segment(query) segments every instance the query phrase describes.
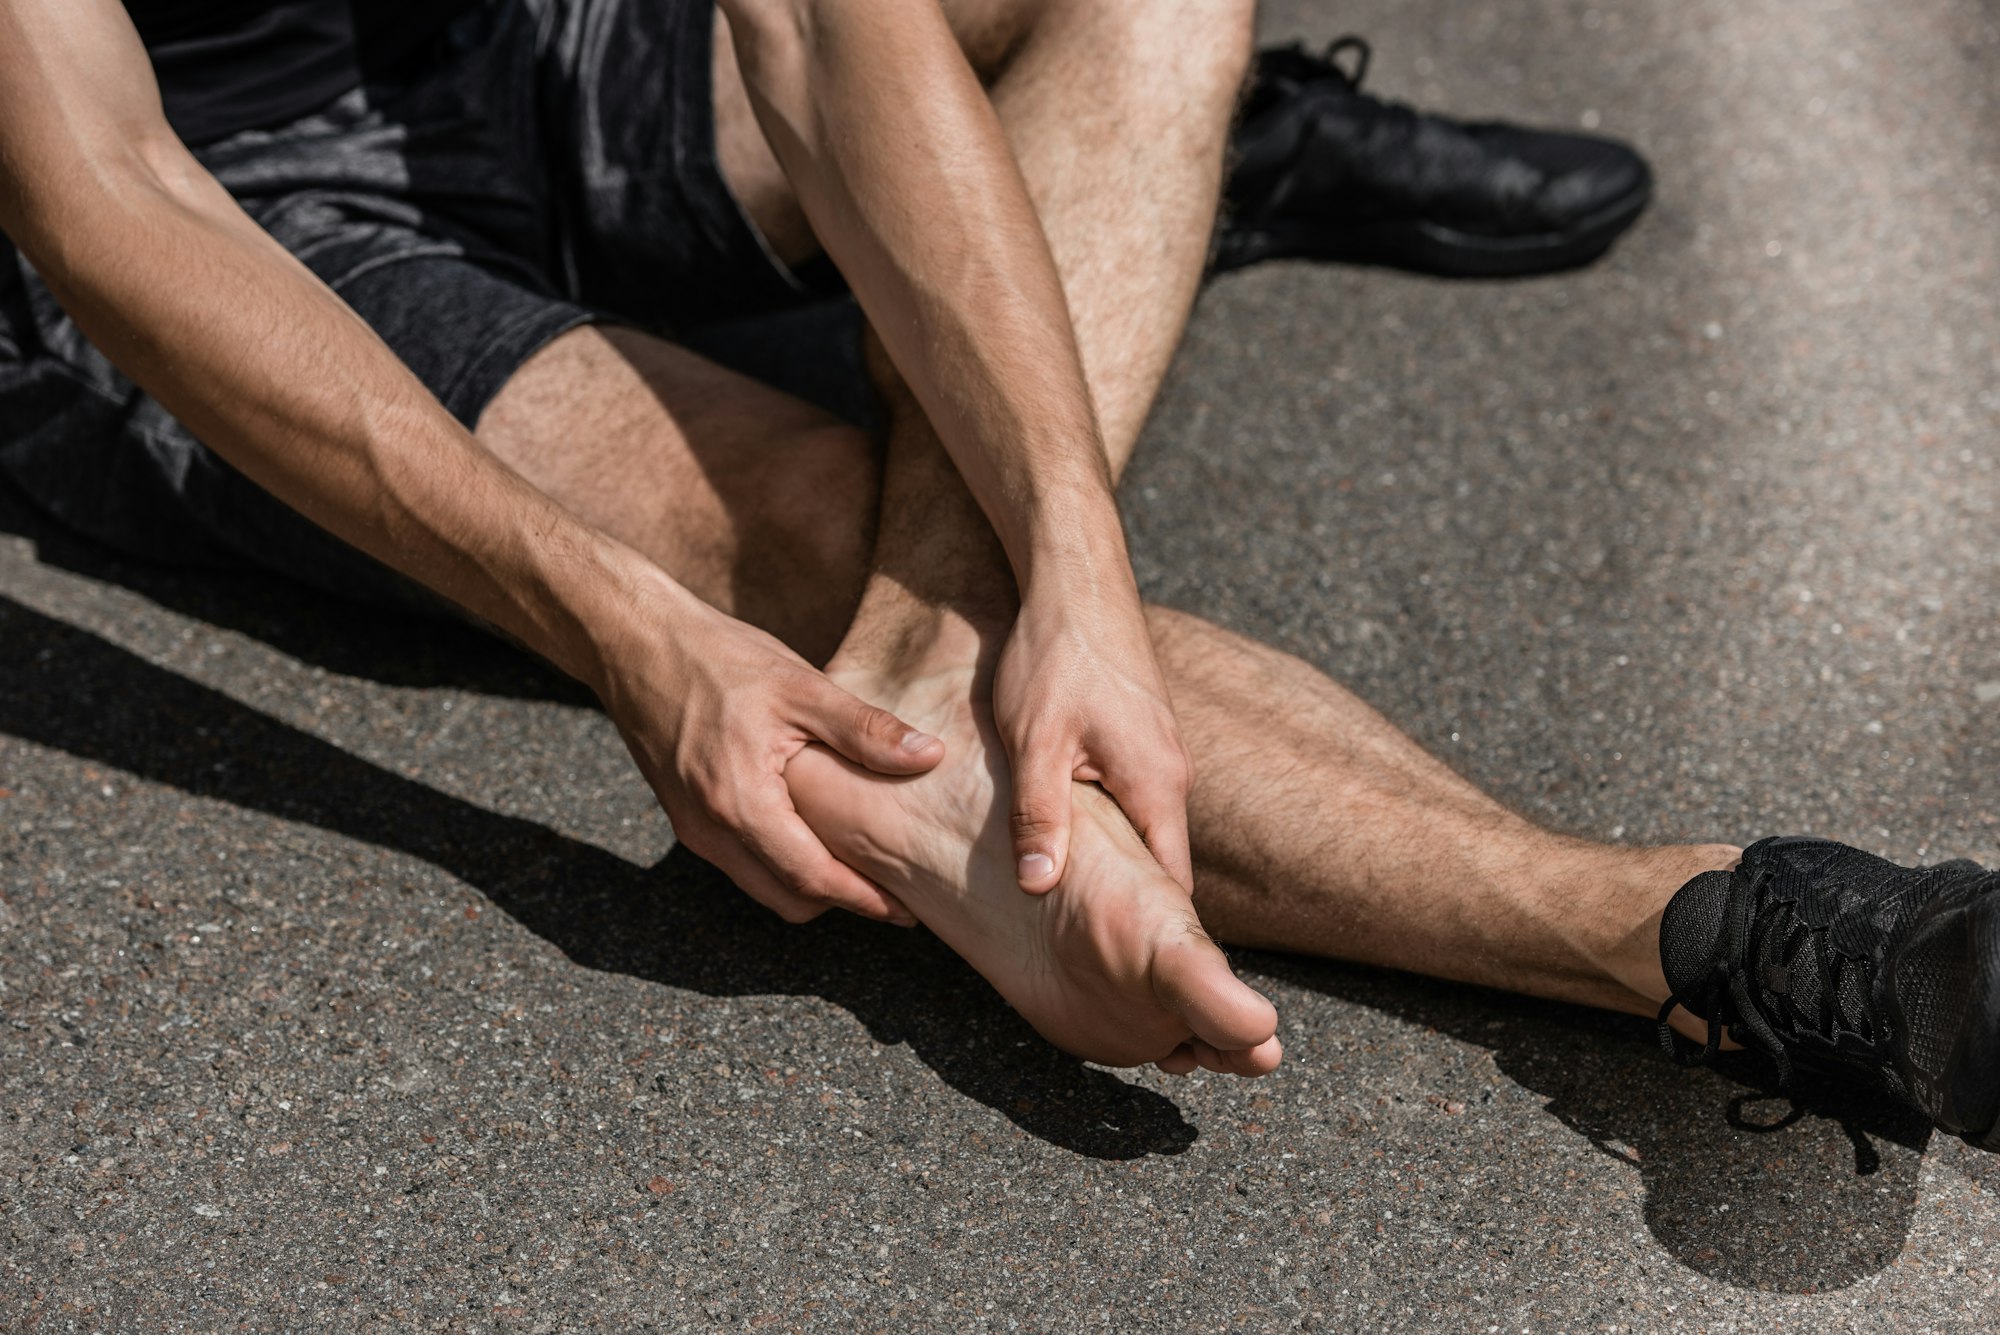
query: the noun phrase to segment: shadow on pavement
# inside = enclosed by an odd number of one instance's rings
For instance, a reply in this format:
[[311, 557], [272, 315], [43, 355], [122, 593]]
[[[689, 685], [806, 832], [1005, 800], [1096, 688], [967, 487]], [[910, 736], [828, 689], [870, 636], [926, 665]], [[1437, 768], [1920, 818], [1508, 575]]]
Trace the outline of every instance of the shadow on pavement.
[[[403, 778], [76, 628], [0, 596], [0, 732], [122, 769], [142, 778], [419, 857], [466, 882], [578, 964], [717, 996], [788, 994], [820, 996], [852, 1012], [880, 1043], [905, 1043], [950, 1086], [1004, 1114], [1025, 1131], [1060, 1147], [1097, 1158], [1125, 1159], [1184, 1150], [1197, 1136], [1172, 1101], [1061, 1054], [1040, 1039], [974, 972], [934, 938], [833, 914], [805, 928], [788, 927], [735, 891], [711, 866], [680, 849], [648, 869], [528, 821], [494, 813]], [[189, 613], [236, 625], [266, 614], [253, 600], [248, 615], [215, 617], [207, 605]], [[291, 590], [292, 623], [307, 635], [319, 616], [298, 616], [297, 601], [315, 596]], [[484, 639], [485, 656], [520, 659]], [[432, 661], [411, 657], [401, 665], [431, 671]]]
[[1917, 1206], [1922, 1156], [1932, 1131], [1928, 1119], [1885, 1095], [1801, 1083], [1788, 1093], [1778, 1093], [1768, 1062], [1749, 1052], [1697, 1071], [1680, 1068], [1660, 1050], [1653, 1025], [1645, 1020], [1358, 966], [1259, 954], [1245, 959], [1258, 972], [1386, 1013], [1490, 1052], [1499, 1072], [1546, 1100], [1545, 1109], [1603, 1153], [1637, 1169], [1644, 1187], [1644, 1219], [1656, 1241], [1683, 1264], [1711, 1278], [1737, 1286], [1792, 1293], [1825, 1292], [1854, 1284], [1891, 1264], [1903, 1250]]

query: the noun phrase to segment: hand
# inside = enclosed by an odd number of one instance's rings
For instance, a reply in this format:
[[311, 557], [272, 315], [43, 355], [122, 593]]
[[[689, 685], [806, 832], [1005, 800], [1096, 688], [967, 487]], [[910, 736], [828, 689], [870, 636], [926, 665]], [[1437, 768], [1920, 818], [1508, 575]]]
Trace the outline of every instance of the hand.
[[907, 926], [917, 921], [895, 898], [833, 857], [793, 808], [783, 777], [787, 762], [815, 740], [857, 764], [886, 775], [926, 772], [944, 758], [943, 744], [836, 686], [775, 638], [690, 599], [665, 636], [639, 645], [606, 671], [601, 697], [668, 816], [679, 841], [715, 865], [751, 896], [793, 923], [810, 920], [832, 906]]
[[1072, 780], [1098, 781], [1122, 808], [1164, 869], [1192, 893], [1192, 875], [1186, 804], [1192, 781], [1192, 762], [1182, 742], [1135, 587], [1121, 580], [1110, 596], [1058, 587], [1036, 592], [1025, 601], [998, 662], [994, 687], [995, 718], [1012, 765], [1013, 799], [1011, 818], [1019, 884], [1027, 892], [1041, 894], [1057, 886], [1066, 867]]

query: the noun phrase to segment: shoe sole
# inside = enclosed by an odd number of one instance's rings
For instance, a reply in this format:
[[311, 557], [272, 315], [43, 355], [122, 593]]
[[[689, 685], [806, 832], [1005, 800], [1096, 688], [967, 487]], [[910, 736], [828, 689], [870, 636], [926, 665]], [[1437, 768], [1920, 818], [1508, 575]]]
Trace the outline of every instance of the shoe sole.
[[1464, 232], [1424, 219], [1393, 219], [1340, 230], [1303, 223], [1291, 223], [1227, 234], [1212, 271], [1222, 273], [1270, 259], [1287, 257], [1398, 268], [1446, 278], [1502, 278], [1531, 276], [1581, 267], [1601, 257], [1646, 207], [1652, 194], [1650, 178], [1625, 196], [1562, 232], [1501, 239]]

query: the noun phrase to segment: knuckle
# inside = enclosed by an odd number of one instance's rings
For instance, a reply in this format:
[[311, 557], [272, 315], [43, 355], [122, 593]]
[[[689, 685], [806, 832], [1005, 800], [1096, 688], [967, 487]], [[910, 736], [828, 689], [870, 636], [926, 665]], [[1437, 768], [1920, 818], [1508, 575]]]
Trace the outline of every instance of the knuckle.
[[694, 813], [697, 825], [705, 828], [704, 832], [708, 837], [717, 838], [727, 834], [737, 834], [742, 826], [732, 803], [724, 799], [705, 794], [697, 799]]
[[902, 730], [895, 716], [883, 709], [857, 700], [853, 705], [853, 721], [856, 732], [883, 741], [897, 740]]
[[1061, 826], [1053, 810], [1036, 802], [1017, 809], [1010, 816], [1010, 827], [1016, 840], [1047, 835]]

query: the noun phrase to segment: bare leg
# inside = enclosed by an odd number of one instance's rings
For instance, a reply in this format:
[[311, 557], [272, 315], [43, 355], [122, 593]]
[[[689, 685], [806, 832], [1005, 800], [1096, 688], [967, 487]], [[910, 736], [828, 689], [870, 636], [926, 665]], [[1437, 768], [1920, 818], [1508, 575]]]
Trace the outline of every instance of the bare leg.
[[[1071, 1000], [1102, 979], [1124, 1005], [1143, 981], [1158, 1000], [1135, 1029], [1183, 1021], [1222, 1040], [1204, 1055], [1227, 1070], [1252, 1008], [1189, 1017], [1184, 973], [1200, 984], [1213, 971], [1188, 967], [1178, 940], [1199, 943], [1146, 883], [1125, 879], [1145, 861], [1102, 796], [1080, 789], [1092, 880], [1126, 899], [1104, 918], [1139, 926], [1107, 943], [1088, 921], [1034, 928], [980, 917], [992, 905], [1036, 904], [1007, 885], [1006, 900], [949, 902], [969, 885], [999, 780], [978, 730], [978, 653], [1013, 606], [996, 548], [922, 423], [903, 422], [884, 468], [858, 432], [636, 334], [624, 345], [573, 335], [530, 364], [481, 423], [481, 436], [567, 504], [633, 541], [710, 599], [822, 654], [847, 624], [866, 574], [862, 613], [832, 668], [879, 698], [924, 696], [971, 743], [972, 777], [931, 803], [911, 784], [851, 788], [835, 766], [816, 790], [837, 800], [821, 816], [849, 857], [884, 876], [921, 879], [930, 916], [971, 957], [990, 947], [1060, 978], [1056, 952], [1097, 972], [1064, 980]], [[1310, 667], [1174, 613], [1159, 612], [1155, 630], [1200, 776], [1194, 811], [1203, 915], [1226, 940], [1356, 958], [1594, 1004], [1639, 1010], [1665, 994], [1650, 936], [1664, 902], [1689, 874], [1732, 858], [1734, 849], [1614, 850], [1540, 833], [1487, 800]], [[997, 24], [988, 37], [1007, 56], [993, 96], [1015, 106], [1009, 128], [1043, 119], [1053, 129], [1020, 149], [1072, 297], [1114, 464], [1128, 453], [1194, 287], [1220, 167], [1221, 120], [1210, 112], [1191, 166], [1177, 179], [1126, 135], [1116, 159], [1159, 190], [1106, 188], [1106, 165], [1080, 160], [1103, 108], [1038, 103], [1014, 73], [1061, 70], [1073, 55]], [[589, 437], [619, 443], [620, 457], [571, 458], [579, 420], [604, 421]], [[880, 482], [882, 534], [876, 570], [863, 565]], [[1026, 970], [1016, 970], [1016, 1004], [1047, 1008]], [[1186, 115], [1186, 83], [1156, 113], [1164, 124]], [[1164, 1039], [1150, 1031], [1121, 1059], [1138, 1059]], [[1081, 1043], [1046, 1012], [1037, 1019], [1061, 1041]], [[1060, 226], [1067, 193], [1087, 225]], [[1078, 301], [1083, 273], [1104, 297]], [[1156, 68], [1152, 89], [1174, 87]]]
[[627, 329], [582, 327], [553, 341], [521, 367], [484, 411], [477, 425], [477, 439], [530, 481], [588, 522], [636, 548], [708, 603], [776, 635], [815, 664], [825, 662], [852, 619], [866, 574], [881, 481], [880, 446], [863, 433], [812, 406], [653, 337]]
[[1210, 931], [1232, 943], [1339, 957], [1578, 1003], [1651, 1015], [1668, 995], [1657, 950], [1659, 917], [1673, 891], [1699, 872], [1733, 866], [1740, 850], [1727, 845], [1616, 848], [1543, 831], [1480, 792], [1311, 665], [1185, 614], [1154, 608], [1151, 629], [1199, 775], [1190, 810], [1200, 916]]
[[[1666, 995], [1654, 945], [1659, 910], [1688, 876], [1733, 861], [1734, 848], [1619, 851], [1542, 833], [1476, 792], [1345, 692], [1303, 664], [1182, 616], [1156, 612], [1154, 627], [1202, 780], [1194, 801], [1202, 922], [1227, 940], [1340, 955], [1627, 1010], [1652, 1010]], [[1181, 31], [1148, 30], [1112, 8], [1083, 6], [1041, 14], [1024, 36], [970, 23], [963, 5], [958, 17], [974, 59], [997, 46], [1009, 54], [992, 90], [1061, 268], [1115, 471], [1127, 458], [1192, 298], [1212, 220], [1231, 93], [1231, 41], [1248, 42], [1227, 20], [1203, 25], [1215, 40], [1192, 45]], [[918, 423], [891, 444], [877, 572], [833, 669], [908, 715], [924, 706], [905, 689], [955, 653], [924, 616], [929, 590], [980, 590], [972, 621], [998, 618], [1007, 608], [992, 577], [1001, 557]], [[810, 245], [773, 165], [747, 140], [739, 142], [756, 201], [796, 247]], [[816, 809], [823, 828], [855, 830], [870, 798], [859, 782]], [[1328, 822], [1328, 804], [1356, 819]], [[1139, 46], [1143, 59], [1107, 59]]]
[[[1153, 610], [1155, 639], [1198, 770], [1192, 811], [1200, 920], [1222, 941], [1366, 961], [1577, 1002], [1645, 1012], [1666, 996], [1653, 941], [1665, 899], [1694, 872], [1733, 861], [1734, 848], [1617, 849], [1543, 833], [1480, 794], [1350, 694], [1305, 663], [1175, 611]], [[640, 547], [714, 604], [755, 621], [822, 662], [847, 630], [863, 587], [880, 486], [895, 488], [884, 509], [888, 552], [916, 550], [939, 506], [970, 503], [942, 455], [925, 450], [883, 474], [878, 446], [817, 410], [639, 334], [581, 331], [555, 343], [523, 368], [480, 422], [480, 439], [572, 509]], [[885, 665], [863, 689], [886, 699], [889, 681], [920, 682], [958, 636], [961, 649], [1011, 609], [1011, 593], [988, 582], [995, 554], [976, 543], [954, 543], [931, 562], [912, 560], [869, 584], [877, 642], [851, 644], [838, 673], [869, 657]], [[930, 577], [953, 594], [949, 612], [909, 591]], [[964, 595], [984, 589], [983, 607]]]
[[[1228, 127], [1252, 51], [1254, 6], [1246, 0], [1200, 0], [1168, 5], [1047, 3], [1040, 0], [944, 0], [945, 13], [974, 68], [982, 75], [1020, 165], [1061, 274], [1114, 475], [1124, 467], [1176, 346], [1203, 272], [1220, 192]], [[729, 184], [781, 258], [796, 264], [818, 252], [818, 244], [754, 118], [735, 63], [727, 24], [717, 17], [714, 69], [718, 150]]]

